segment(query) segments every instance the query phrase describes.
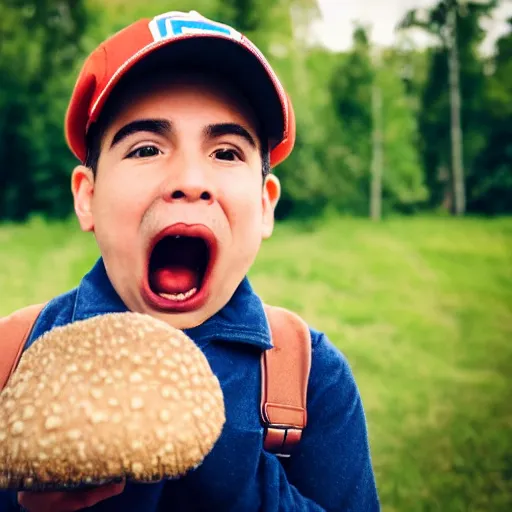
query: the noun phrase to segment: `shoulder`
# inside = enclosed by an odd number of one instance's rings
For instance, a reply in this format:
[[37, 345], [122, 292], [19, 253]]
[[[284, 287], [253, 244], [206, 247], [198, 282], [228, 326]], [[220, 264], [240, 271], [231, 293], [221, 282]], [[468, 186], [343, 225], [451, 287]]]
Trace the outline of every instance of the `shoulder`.
[[38, 337], [55, 327], [65, 325], [72, 321], [77, 292], [76, 288], [54, 298], [47, 303], [34, 327], [32, 338]]
[[330, 368], [332, 370], [337, 369], [345, 373], [349, 373], [348, 377], [352, 378], [352, 372], [347, 358], [343, 352], [331, 341], [325, 333], [310, 327], [311, 342], [312, 348], [312, 371]]
[[[72, 319], [77, 290], [73, 289], [65, 293], [53, 298], [44, 304], [40, 312], [30, 330], [30, 334], [25, 345], [25, 349], [29, 347], [33, 341], [46, 332], [57, 326], [64, 325], [71, 322]], [[19, 314], [21, 310], [13, 311], [8, 317], [0, 319], [0, 327], [10, 319], [14, 318]]]
[[345, 354], [328, 338], [326, 334], [310, 327], [312, 346], [312, 359], [308, 395], [308, 407], [319, 408], [325, 411], [330, 410], [334, 412], [342, 410], [353, 413], [355, 409], [362, 411], [362, 403], [359, 390], [349, 361]]

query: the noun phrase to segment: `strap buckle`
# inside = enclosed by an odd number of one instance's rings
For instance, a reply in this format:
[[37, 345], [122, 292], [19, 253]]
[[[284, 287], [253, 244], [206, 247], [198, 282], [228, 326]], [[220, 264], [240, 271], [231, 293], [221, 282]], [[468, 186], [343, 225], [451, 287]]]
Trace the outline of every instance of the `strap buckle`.
[[301, 438], [302, 430], [297, 428], [284, 425], [266, 425], [266, 434], [264, 444], [264, 448], [278, 457], [289, 458], [294, 447], [297, 445]]

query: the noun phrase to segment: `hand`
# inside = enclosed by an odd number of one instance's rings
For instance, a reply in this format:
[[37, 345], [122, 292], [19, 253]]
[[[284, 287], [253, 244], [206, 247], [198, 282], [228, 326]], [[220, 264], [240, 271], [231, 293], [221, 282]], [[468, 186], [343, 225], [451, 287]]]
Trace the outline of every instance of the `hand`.
[[29, 512], [74, 512], [94, 505], [100, 502], [123, 492], [126, 482], [108, 484], [83, 490], [78, 490], [59, 492], [31, 492], [26, 491], [18, 493], [18, 501], [21, 506]]

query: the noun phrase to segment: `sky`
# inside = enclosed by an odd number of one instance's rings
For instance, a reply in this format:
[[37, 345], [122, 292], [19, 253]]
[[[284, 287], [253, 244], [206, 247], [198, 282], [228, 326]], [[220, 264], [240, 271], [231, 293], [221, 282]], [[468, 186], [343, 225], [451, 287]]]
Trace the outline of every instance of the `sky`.
[[[437, 2], [430, 0], [317, 0], [322, 14], [322, 21], [315, 26], [315, 35], [325, 45], [334, 50], [343, 50], [350, 47], [354, 20], [372, 24], [371, 35], [372, 40], [379, 45], [392, 45], [396, 37], [394, 30], [397, 23], [410, 8], [429, 7]], [[488, 28], [490, 29], [490, 36], [484, 43], [482, 50], [486, 53], [492, 51], [494, 40], [506, 31], [506, 18], [512, 16], [512, 0], [502, 0], [501, 4]], [[418, 45], [428, 44], [429, 38], [419, 31], [411, 34]]]

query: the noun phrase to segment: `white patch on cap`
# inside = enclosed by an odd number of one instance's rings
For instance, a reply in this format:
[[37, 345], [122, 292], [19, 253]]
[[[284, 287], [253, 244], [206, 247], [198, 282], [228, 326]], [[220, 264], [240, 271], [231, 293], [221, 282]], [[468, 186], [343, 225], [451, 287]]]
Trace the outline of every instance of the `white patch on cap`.
[[173, 11], [153, 17], [149, 24], [149, 28], [155, 42], [188, 34], [207, 35], [213, 35], [222, 36], [240, 42], [242, 38], [242, 34], [230, 27], [226, 25], [207, 19], [195, 11], [191, 11], [187, 13], [177, 11]]

